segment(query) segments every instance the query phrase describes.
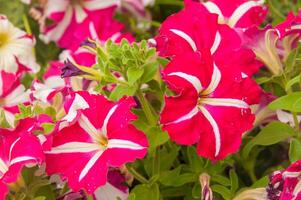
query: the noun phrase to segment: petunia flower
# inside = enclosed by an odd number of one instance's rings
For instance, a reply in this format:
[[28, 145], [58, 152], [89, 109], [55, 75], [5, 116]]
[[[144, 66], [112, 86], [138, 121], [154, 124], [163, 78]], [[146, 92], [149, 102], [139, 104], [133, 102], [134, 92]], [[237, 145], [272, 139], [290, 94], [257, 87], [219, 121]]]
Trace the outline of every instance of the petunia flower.
[[284, 64], [288, 57], [291, 52], [296, 48], [299, 41], [301, 37], [301, 11], [298, 16], [295, 16], [291, 13], [289, 13], [287, 19], [283, 22], [273, 28], [271, 25], [267, 25], [264, 29], [262, 29], [255, 27], [250, 28], [244, 31], [240, 34], [243, 41], [243, 45], [247, 48], [252, 49], [255, 54], [260, 61], [275, 75], [279, 75], [283, 72]]
[[[200, 0], [198, 1], [210, 12], [218, 15], [218, 22], [221, 24], [226, 24], [231, 27], [240, 28], [247, 28], [253, 26], [259, 26], [264, 20], [267, 14], [267, 8], [264, 4], [264, 0], [211, 0], [204, 2]], [[186, 0], [186, 4], [192, 1], [194, 0]]]
[[67, 114], [63, 119], [71, 123], [60, 127], [59, 133], [53, 136], [53, 146], [51, 150], [46, 152], [46, 161], [47, 165], [46, 169], [49, 174], [57, 173], [61, 174], [63, 178], [67, 178], [70, 187], [75, 191], [84, 189], [91, 194], [99, 187], [106, 184], [107, 180], [108, 167], [117, 167], [127, 162], [131, 162], [138, 158], [143, 158], [146, 153], [147, 147], [147, 140], [143, 133], [137, 130], [130, 122], [136, 118], [129, 110], [136, 104], [132, 98], [125, 98], [116, 103], [111, 102], [100, 95], [93, 95], [86, 92], [73, 93], [69, 101], [66, 102], [66, 110]]
[[201, 156], [214, 160], [219, 160], [224, 158], [228, 155], [236, 152], [239, 148], [241, 141], [242, 134], [246, 131], [252, 128], [254, 117], [250, 110], [249, 105], [254, 103], [251, 90], [253, 90], [256, 95], [258, 88], [252, 85], [250, 86], [247, 78], [242, 79], [240, 74], [231, 73], [233, 71], [220, 67], [213, 62], [209, 52], [203, 51], [201, 52], [191, 53], [175, 57], [162, 72], [163, 78], [169, 87], [175, 94], [174, 96], [165, 96], [165, 105], [161, 114], [161, 124], [163, 124], [163, 129], [169, 133], [171, 140], [183, 145], [191, 145], [197, 143], [197, 153]]
[[15, 129], [0, 129], [0, 147], [1, 151], [0, 160], [0, 181], [4, 183], [11, 183], [16, 181], [19, 176], [21, 170], [24, 165], [41, 164], [44, 160], [44, 154], [38, 138], [32, 133], [35, 128], [35, 118], [27, 118], [22, 120], [21, 120]]
[[19, 76], [11, 73], [8, 73], [4, 71], [0, 71], [0, 107], [4, 112], [5, 117], [7, 121], [11, 127], [14, 127], [15, 116], [13, 115], [18, 112], [18, 105], [21, 103], [25, 103], [29, 102], [29, 90], [26, 90], [24, 86], [20, 83]]
[[101, 32], [103, 37], [107, 38], [120, 31], [123, 27], [123, 25], [113, 19], [114, 12], [115, 8], [119, 1], [117, 0], [100, 1], [98, 0], [83, 0], [79, 1], [63, 0], [52, 0], [47, 2], [45, 9], [45, 14], [47, 18], [53, 20], [53, 24], [45, 28], [44, 33], [42, 37], [45, 42], [49, 42], [52, 41], [57, 42], [60, 47], [77, 49], [77, 48], [81, 42], [89, 37], [90, 27], [93, 26], [97, 32]]
[[273, 173], [270, 177], [270, 182], [266, 190], [268, 194], [268, 200], [275, 200], [273, 199], [282, 200], [300, 200], [301, 198], [301, 181], [300, 177], [301, 173], [301, 160], [297, 161], [291, 165], [286, 169], [281, 171], [277, 171]]
[[200, 51], [203, 49], [210, 49], [210, 51], [213, 56], [214, 61], [218, 66], [225, 67], [231, 67], [233, 71], [237, 70], [241, 71], [237, 73], [243, 72], [243, 76], [248, 75], [250, 76], [257, 72], [261, 64], [255, 60], [255, 54], [250, 50], [242, 47], [242, 43], [240, 37], [237, 32], [226, 25], [219, 25], [217, 21], [217, 15], [209, 13], [207, 10], [198, 3], [194, 2], [191, 2], [186, 5], [185, 9], [169, 17], [163, 22], [159, 31], [159, 35], [155, 38], [158, 51], [161, 56], [166, 56], [173, 57], [188, 52], [195, 52]]
[[25, 32], [13, 26], [8, 19], [4, 16], [0, 14], [0, 70], [11, 73], [15, 73], [22, 70], [29, 70], [35, 73], [39, 71], [40, 67], [36, 62], [34, 54], [34, 50], [33, 50], [35, 42], [33, 38]]

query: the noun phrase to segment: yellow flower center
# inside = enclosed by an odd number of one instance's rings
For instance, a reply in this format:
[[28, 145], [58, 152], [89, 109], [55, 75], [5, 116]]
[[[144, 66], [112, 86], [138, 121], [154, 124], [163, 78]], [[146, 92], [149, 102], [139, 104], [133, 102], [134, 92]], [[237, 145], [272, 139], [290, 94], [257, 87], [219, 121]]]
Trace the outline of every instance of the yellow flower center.
[[7, 33], [0, 33], [0, 48], [4, 46], [8, 43], [9, 37]]
[[108, 144], [108, 139], [102, 135], [101, 134], [98, 138], [97, 142], [101, 147], [106, 148]]

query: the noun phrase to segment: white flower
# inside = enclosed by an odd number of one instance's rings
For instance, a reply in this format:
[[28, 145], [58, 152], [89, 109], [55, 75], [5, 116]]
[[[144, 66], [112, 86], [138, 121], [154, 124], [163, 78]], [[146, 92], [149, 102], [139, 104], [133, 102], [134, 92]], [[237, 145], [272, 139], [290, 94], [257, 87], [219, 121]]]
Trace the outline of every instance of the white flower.
[[0, 69], [10, 73], [16, 73], [21, 65], [23, 65], [28, 68], [35, 73], [39, 71], [39, 67], [36, 62], [33, 50], [34, 44], [34, 40], [28, 35], [23, 31], [13, 26], [5, 16], [0, 16]]

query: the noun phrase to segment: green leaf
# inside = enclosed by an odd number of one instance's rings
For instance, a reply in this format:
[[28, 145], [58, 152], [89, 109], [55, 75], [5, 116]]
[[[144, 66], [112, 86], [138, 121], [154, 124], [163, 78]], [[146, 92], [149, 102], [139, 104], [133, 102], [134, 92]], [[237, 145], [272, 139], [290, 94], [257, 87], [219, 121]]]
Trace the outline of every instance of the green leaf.
[[153, 153], [156, 148], [157, 147], [164, 144], [165, 143], [169, 140], [169, 136], [167, 132], [162, 131], [160, 127], [153, 127], [149, 129], [149, 130], [145, 132], [148, 138], [149, 144], [149, 153]]
[[219, 185], [227, 186], [231, 186], [231, 183], [229, 179], [228, 178], [221, 175], [215, 174], [217, 175], [213, 175], [211, 178], [212, 181], [221, 184]]
[[243, 155], [246, 159], [247, 157], [254, 146], [257, 145], [267, 146], [270, 145], [275, 144], [295, 135], [296, 133], [294, 129], [288, 125], [280, 122], [279, 121], [275, 121], [273, 122], [272, 122], [266, 126], [247, 144], [243, 150]]
[[137, 81], [138, 80], [140, 79], [144, 72], [144, 69], [142, 68], [138, 68], [132, 67], [128, 69], [127, 72], [128, 83], [131, 85], [135, 84]]
[[50, 133], [54, 130], [55, 126], [55, 124], [51, 123], [43, 123], [41, 126], [43, 127], [44, 131], [45, 134], [49, 134]]
[[194, 172], [199, 173], [200, 173], [203, 168], [204, 164], [203, 159], [199, 156], [198, 155], [196, 152], [196, 148], [194, 146], [190, 146], [188, 147], [187, 148], [187, 156], [189, 164], [189, 165], [192, 169]]
[[223, 186], [219, 185], [212, 185], [211, 187], [212, 191], [217, 193], [221, 195], [222, 196], [224, 200], [230, 200], [232, 197], [231, 191], [227, 188]]
[[141, 83], [145, 83], [148, 82], [153, 79], [157, 71], [159, 66], [158, 62], [152, 62], [150, 63], [149, 63], [145, 65], [144, 66], [144, 72], [141, 78]]
[[35, 197], [34, 200], [46, 200], [46, 197], [44, 196], [38, 196], [40, 197]]
[[294, 162], [301, 159], [301, 142], [298, 140], [294, 138], [293, 138], [290, 143], [289, 152], [289, 159], [291, 163], [295, 163]]
[[173, 182], [175, 182], [178, 177], [179, 176], [181, 172], [182, 166], [180, 166], [172, 170], [168, 171], [164, 171], [160, 174], [160, 178], [159, 179], [160, 183], [161, 183], [166, 186], [173, 186]]
[[198, 199], [200, 199], [202, 197], [202, 193], [201, 186], [199, 182], [196, 182], [193, 187], [192, 190], [192, 197]]
[[116, 87], [110, 95], [110, 99], [114, 101], [116, 101], [123, 97], [124, 96], [133, 96], [135, 94], [136, 90], [136, 88], [135, 87], [125, 86], [120, 85]]
[[252, 186], [252, 188], [257, 188], [266, 187], [268, 185], [269, 181], [269, 177], [267, 176], [265, 176], [255, 182]]
[[273, 101], [273, 102], [269, 104], [269, 108], [273, 110], [281, 109], [286, 110], [293, 112], [301, 112], [301, 92], [294, 92], [296, 93], [289, 94], [281, 97]]
[[233, 170], [230, 170], [230, 176], [231, 186], [231, 190], [232, 194], [236, 194], [235, 193], [239, 187], [238, 178], [237, 174], [236, 174], [235, 170], [231, 169]]
[[135, 186], [135, 188], [130, 193], [135, 195], [135, 199], [152, 200], [159, 200], [160, 198], [160, 194], [159, 187], [157, 183], [151, 185], [147, 184], [142, 184]]

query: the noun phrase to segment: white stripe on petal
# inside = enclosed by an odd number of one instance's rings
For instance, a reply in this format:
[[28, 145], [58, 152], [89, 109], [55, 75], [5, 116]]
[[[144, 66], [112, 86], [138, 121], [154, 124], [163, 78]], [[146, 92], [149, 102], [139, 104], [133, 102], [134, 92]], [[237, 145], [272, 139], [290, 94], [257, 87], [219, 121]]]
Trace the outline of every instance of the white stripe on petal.
[[229, 17], [228, 24], [230, 27], [234, 27], [237, 23], [248, 11], [254, 7], [259, 6], [260, 6], [265, 2], [263, 1], [246, 1], [246, 2], [242, 4], [232, 13], [231, 17]]
[[98, 151], [98, 152], [94, 154], [92, 158], [90, 159], [81, 172], [79, 176], [79, 182], [85, 177], [97, 161], [101, 156], [104, 151]]
[[81, 23], [86, 19], [87, 15], [87, 14], [81, 6], [82, 5], [77, 4], [74, 6], [76, 21], [77, 23]]
[[170, 76], [177, 76], [182, 78], [189, 82], [196, 90], [196, 92], [200, 92], [202, 88], [202, 85], [199, 79], [196, 77], [192, 75], [187, 74], [182, 72], [174, 72], [167, 75]]
[[68, 6], [70, 2], [69, 1], [55, 0], [49, 0], [51, 1], [47, 1], [45, 12], [46, 15], [48, 16], [54, 13], [64, 12]]
[[301, 189], [301, 180], [298, 180], [298, 182], [295, 187], [293, 193], [293, 199], [291, 200], [296, 200], [296, 199], [298, 195], [299, 193], [300, 195]]
[[197, 51], [197, 47], [194, 41], [189, 35], [182, 31], [177, 29], [170, 29], [170, 31], [182, 38], [190, 45], [193, 50], [193, 51]]
[[11, 165], [21, 162], [30, 160], [34, 160], [37, 158], [30, 156], [19, 156], [21, 157], [17, 157], [13, 159], [10, 161], [10, 165]]
[[215, 39], [210, 51], [211, 51], [211, 54], [214, 54], [218, 48], [220, 44], [221, 40], [221, 36], [219, 32], [216, 32]]
[[104, 136], [107, 136], [107, 126], [110, 119], [113, 114], [116, 110], [118, 106], [119, 105], [114, 105], [109, 111], [104, 120], [103, 125], [101, 129], [102, 134], [104, 134]]
[[217, 66], [214, 64], [213, 72], [212, 74], [211, 81], [209, 85], [202, 93], [203, 95], [207, 95], [210, 94], [215, 91], [215, 90], [218, 86], [220, 82], [221, 78], [221, 73]]
[[9, 154], [9, 162], [11, 159], [11, 157], [13, 149], [17, 142], [20, 141], [21, 138], [19, 136], [12, 144], [10, 147]]
[[84, 114], [82, 114], [79, 119], [78, 122], [81, 128], [92, 137], [94, 141], [98, 141], [99, 135], [98, 136], [98, 131], [94, 126]]
[[116, 139], [110, 139], [108, 142], [108, 143], [107, 147], [110, 148], [122, 148], [134, 150], [140, 150], [145, 148], [147, 147], [144, 147], [136, 143], [132, 142], [128, 140]]
[[29, 100], [29, 95], [30, 91], [25, 91], [25, 87], [23, 85], [19, 85], [18, 87], [14, 89], [11, 93], [4, 98], [6, 107], [7, 106], [12, 106], [17, 105], [21, 103], [23, 103]]
[[203, 3], [203, 4], [207, 9], [210, 13], [213, 13], [218, 15], [218, 19], [219, 23], [221, 23], [225, 21], [224, 18], [224, 17], [219, 7], [214, 3], [210, 1], [205, 2], [207, 3]]
[[167, 123], [166, 125], [179, 123], [185, 120], [190, 119], [195, 116], [198, 112], [198, 110], [199, 112], [198, 107], [193, 108], [188, 114], [187, 114], [181, 117], [174, 121]]
[[245, 108], [249, 108], [249, 105], [245, 102], [241, 100], [237, 99], [225, 98], [201, 98], [200, 101], [201, 103], [210, 105], [215, 106], [224, 106], [228, 107]]
[[84, 3], [84, 7], [89, 10], [93, 10], [104, 9], [115, 5], [119, 5], [119, 0], [93, 0], [89, 1], [85, 1]]
[[201, 106], [199, 108], [200, 110], [209, 122], [212, 127], [215, 138], [215, 157], [217, 157], [220, 151], [221, 145], [221, 138], [219, 128], [215, 120], [207, 109]]
[[99, 38], [95, 27], [93, 22], [90, 22], [89, 25], [89, 31], [91, 36], [93, 40], [99, 40]]
[[46, 43], [48, 43], [51, 41], [55, 41], [55, 42], [59, 41], [61, 37], [62, 37], [65, 32], [67, 28], [70, 24], [72, 19], [73, 11], [72, 7], [69, 6], [66, 11], [63, 18], [57, 26], [52, 29], [44, 35], [41, 35], [41, 39]]
[[299, 176], [300, 176], [300, 172], [292, 172], [286, 171], [282, 174], [283, 178], [295, 178]]
[[53, 147], [50, 151], [45, 152], [45, 153], [49, 154], [53, 154], [70, 153], [86, 153], [94, 151], [101, 149], [101, 146], [94, 143], [78, 142], [70, 142], [57, 146]]
[[[0, 171], [3, 175], [4, 174], [8, 171], [8, 167], [4, 161], [0, 158]], [[1, 179], [1, 175], [0, 177]]]
[[89, 104], [85, 101], [85, 99], [78, 94], [76, 94], [74, 99], [71, 105], [68, 113], [63, 119], [64, 120], [69, 121], [67, 122], [72, 122], [75, 118], [77, 114], [77, 111], [80, 109], [84, 109], [89, 108]]

